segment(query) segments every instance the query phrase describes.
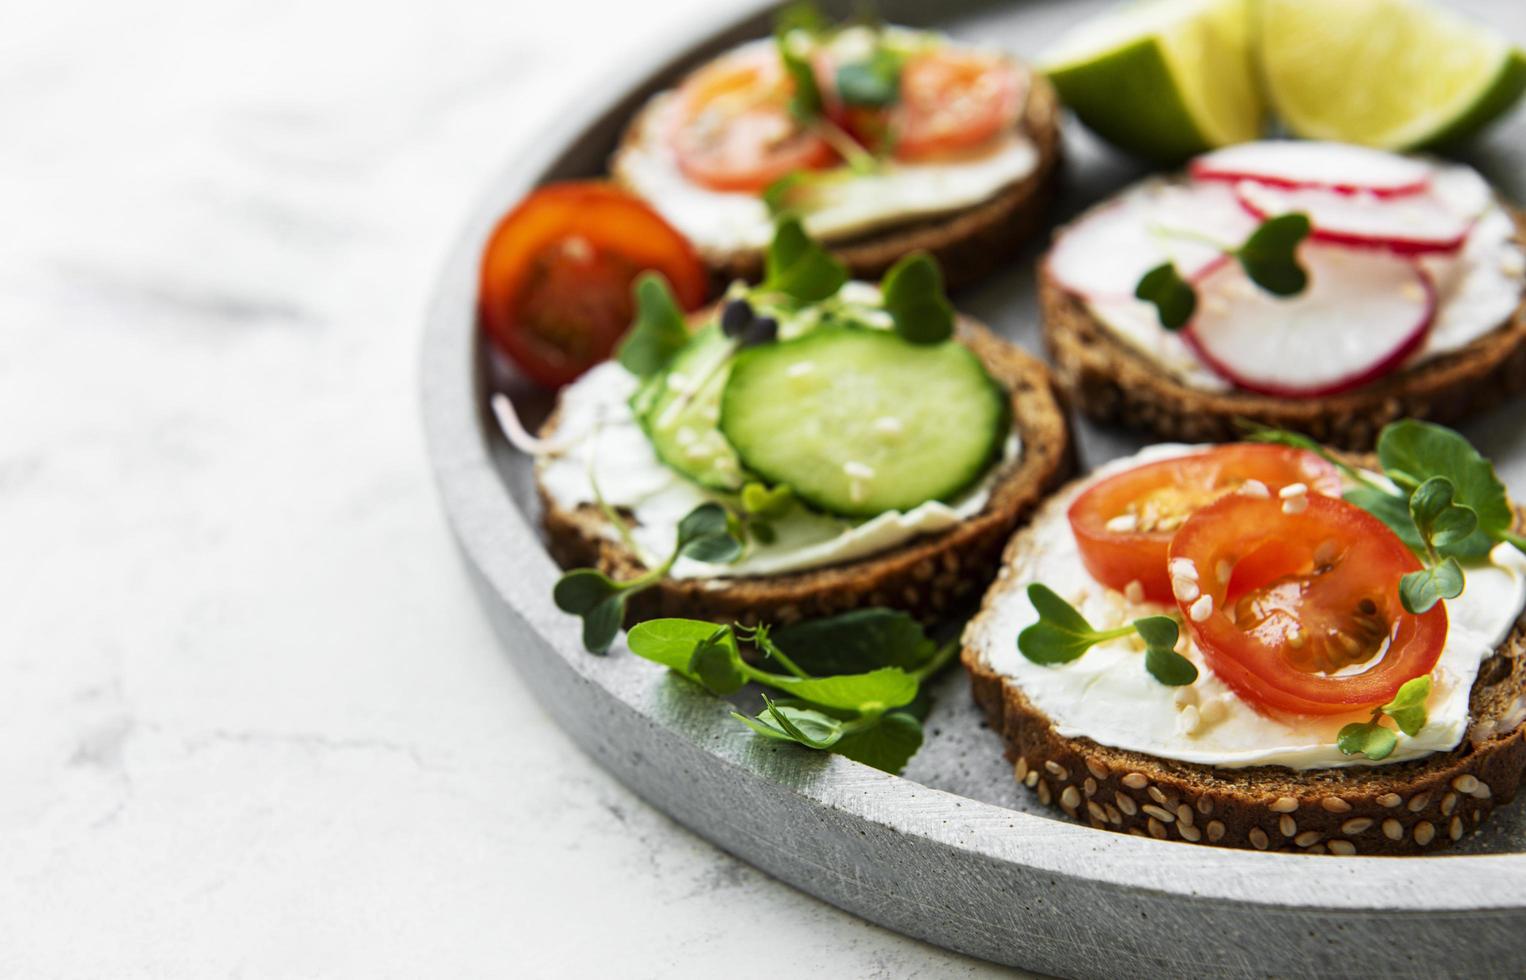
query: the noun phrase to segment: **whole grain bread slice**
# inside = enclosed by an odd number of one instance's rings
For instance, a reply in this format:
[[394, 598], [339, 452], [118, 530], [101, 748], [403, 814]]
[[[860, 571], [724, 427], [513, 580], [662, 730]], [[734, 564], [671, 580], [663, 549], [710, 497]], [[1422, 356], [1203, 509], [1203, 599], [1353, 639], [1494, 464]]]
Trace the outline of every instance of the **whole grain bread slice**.
[[[1411, 854], [1447, 847], [1478, 828], [1495, 807], [1513, 800], [1526, 770], [1526, 614], [1482, 666], [1470, 696], [1471, 725], [1457, 748], [1406, 763], [1296, 771], [1274, 765], [1234, 769], [1187, 763], [1102, 745], [1089, 738], [1060, 736], [1048, 716], [1032, 704], [1018, 684], [991, 669], [976, 643], [969, 642], [1001, 601], [1017, 601], [1014, 593], [1027, 585], [1011, 572], [1030, 542], [1027, 532], [1017, 532], [1004, 555], [1003, 567], [967, 630], [962, 659], [971, 679], [974, 698], [1003, 742], [1017, 781], [1034, 791], [1040, 802], [1094, 828], [1218, 846], [1318, 854]], [[1063, 490], [1035, 518], [1065, 499]]]
[[[1302, 432], [1333, 447], [1351, 450], [1370, 450], [1384, 424], [1407, 417], [1449, 424], [1485, 410], [1526, 389], [1526, 297], [1507, 321], [1459, 350], [1395, 372], [1354, 390], [1320, 398], [1290, 399], [1239, 391], [1211, 392], [1184, 383], [1098, 321], [1079, 298], [1060, 285], [1041, 262], [1039, 292], [1044, 337], [1060, 383], [1078, 409], [1099, 422], [1150, 431], [1162, 438], [1189, 442], [1228, 441], [1240, 437], [1240, 419]], [[1517, 240], [1526, 241], [1526, 215], [1516, 211]]]
[[[1036, 146], [1037, 164], [1029, 174], [975, 205], [886, 225], [861, 234], [837, 238], [825, 236], [823, 242], [857, 279], [875, 280], [904, 255], [919, 250], [928, 251], [937, 259], [951, 288], [974, 282], [987, 274], [1041, 230], [1058, 175], [1061, 154], [1060, 103], [1052, 84], [1036, 73], [1030, 73], [1030, 92], [1017, 127]], [[718, 251], [699, 248], [717, 290], [737, 279], [755, 281], [762, 276], [763, 254], [759, 249]], [[650, 103], [634, 118], [612, 160], [611, 171], [615, 181], [635, 191], [622, 176], [621, 158], [648, 124], [656, 106]]]
[[[978, 595], [994, 575], [1003, 547], [1014, 529], [1044, 497], [1072, 473], [1074, 458], [1068, 422], [1045, 365], [968, 318], [960, 318], [956, 337], [974, 351], [1009, 396], [1014, 429], [1022, 442], [1020, 452], [1000, 473], [984, 510], [957, 526], [864, 559], [806, 571], [767, 576], [712, 579], [664, 579], [632, 600], [629, 621], [671, 616], [779, 625], [867, 606], [896, 607], [931, 623]], [[646, 569], [637, 557], [616, 539], [605, 516], [593, 504], [569, 508], [560, 505], [540, 486], [542, 520], [552, 557], [563, 567], [596, 567], [619, 580], [634, 577]], [[548, 438], [556, 429], [554, 412], [541, 431]]]

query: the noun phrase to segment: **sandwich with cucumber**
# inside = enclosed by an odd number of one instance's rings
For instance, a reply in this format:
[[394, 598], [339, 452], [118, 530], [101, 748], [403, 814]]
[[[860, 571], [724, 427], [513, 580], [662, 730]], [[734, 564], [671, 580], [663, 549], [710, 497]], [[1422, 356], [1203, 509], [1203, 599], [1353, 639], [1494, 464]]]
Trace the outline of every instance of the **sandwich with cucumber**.
[[638, 279], [636, 320], [614, 356], [561, 391], [556, 408], [536, 437], [518, 440], [537, 455], [535, 473], [550, 552], [569, 572], [556, 589], [559, 606], [584, 618], [586, 646], [605, 649], [623, 621], [663, 616], [778, 625], [869, 606], [896, 608], [932, 622], [979, 595], [1018, 521], [1068, 474], [1073, 456], [1066, 420], [1043, 364], [951, 308], [937, 263], [923, 252], [901, 259], [877, 285], [858, 281], [792, 218], [784, 218], [769, 248], [765, 275], [757, 286], [734, 285], [720, 303], [689, 317], [680, 312], [660, 275]]

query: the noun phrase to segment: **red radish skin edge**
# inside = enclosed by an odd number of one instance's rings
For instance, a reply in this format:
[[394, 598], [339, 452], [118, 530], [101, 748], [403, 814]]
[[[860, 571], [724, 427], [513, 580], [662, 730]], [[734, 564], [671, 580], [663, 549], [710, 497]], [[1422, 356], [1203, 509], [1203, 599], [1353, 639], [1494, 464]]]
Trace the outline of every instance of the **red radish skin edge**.
[[1214, 372], [1238, 388], [1252, 393], [1285, 398], [1308, 398], [1338, 394], [1363, 386], [1391, 373], [1421, 345], [1434, 322], [1438, 304], [1436, 289], [1429, 276], [1416, 265], [1415, 274], [1426, 294], [1426, 312], [1412, 332], [1390, 352], [1372, 365], [1353, 374], [1321, 386], [1301, 387], [1257, 382], [1243, 378], [1232, 368], [1209, 353], [1194, 333], [1194, 323], [1189, 323], [1181, 332], [1183, 340], [1196, 356]]
[[1381, 198], [1400, 198], [1424, 192], [1431, 186], [1429, 178], [1422, 178], [1414, 183], [1391, 187], [1376, 188], [1347, 183], [1299, 180], [1264, 174], [1214, 168], [1195, 160], [1189, 166], [1189, 173], [1193, 180], [1209, 182], [1221, 182], [1233, 184], [1245, 181], [1288, 190], [1323, 190], [1346, 195], [1369, 194]]
[[[1378, 238], [1311, 227], [1310, 239], [1351, 248], [1384, 249], [1399, 255], [1448, 254], [1457, 252], [1466, 242], [1476, 224], [1476, 218], [1455, 238], [1443, 242], [1398, 238]], [[1237, 193], [1236, 200], [1250, 215], [1261, 221], [1266, 221], [1269, 215], [1246, 200], [1244, 196]]]

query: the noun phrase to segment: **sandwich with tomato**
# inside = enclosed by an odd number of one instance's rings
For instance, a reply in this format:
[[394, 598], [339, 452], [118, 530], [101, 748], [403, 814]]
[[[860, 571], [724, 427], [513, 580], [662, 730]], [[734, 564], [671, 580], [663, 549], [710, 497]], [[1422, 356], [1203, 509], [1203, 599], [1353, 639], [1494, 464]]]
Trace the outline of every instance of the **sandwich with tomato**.
[[1058, 492], [1010, 542], [999, 578], [964, 634], [963, 660], [993, 728], [1002, 735], [1018, 781], [1072, 818], [1102, 829], [1207, 845], [1339, 855], [1413, 853], [1448, 846], [1475, 832], [1493, 809], [1515, 796], [1526, 764], [1526, 558], [1519, 517], [1490, 466], [1459, 434], [1407, 419], [1384, 428], [1375, 458], [1342, 458], [1285, 431], [1263, 430], [1260, 442], [1214, 446], [1158, 445], [1104, 467]]
[[505, 399], [496, 403], [513, 440], [537, 457], [535, 471], [550, 552], [569, 572], [555, 588], [558, 606], [583, 618], [585, 646], [606, 650], [623, 621], [667, 616], [778, 625], [873, 605], [902, 609], [930, 622], [975, 596], [993, 574], [1004, 544], [1021, 519], [1069, 473], [1072, 456], [1067, 424], [1043, 364], [951, 309], [936, 262], [926, 252], [906, 256], [877, 283], [851, 280], [847, 268], [787, 217], [769, 245], [762, 282], [734, 284], [719, 303], [686, 316], [663, 275], [647, 272], [636, 281], [633, 323], [614, 356], [561, 390], [554, 412], [534, 438], [519, 428]]
[[1089, 210], [1058, 232], [1039, 272], [1043, 331], [1060, 379], [1080, 409], [1096, 418], [1187, 441], [1232, 440], [1241, 418], [1297, 430], [1344, 449], [1367, 450], [1384, 424], [1408, 416], [1452, 423], [1526, 388], [1526, 257], [1521, 216], [1478, 173], [1465, 165], [1337, 143], [1279, 140], [1229, 146], [1194, 159], [1181, 176], [1149, 178]]
[[695, 69], [673, 89], [656, 94], [633, 120], [612, 162], [613, 179], [644, 199], [692, 241], [720, 281], [758, 278], [775, 214], [786, 208], [802, 216], [805, 226], [860, 278], [879, 278], [896, 260], [917, 249], [933, 253], [956, 285], [980, 276], [1036, 232], [1057, 166], [1059, 151], [1058, 103], [1050, 84], [1005, 53], [956, 41], [944, 35], [866, 22], [830, 24], [809, 6], [796, 4], [780, 15], [774, 38], [744, 44]]

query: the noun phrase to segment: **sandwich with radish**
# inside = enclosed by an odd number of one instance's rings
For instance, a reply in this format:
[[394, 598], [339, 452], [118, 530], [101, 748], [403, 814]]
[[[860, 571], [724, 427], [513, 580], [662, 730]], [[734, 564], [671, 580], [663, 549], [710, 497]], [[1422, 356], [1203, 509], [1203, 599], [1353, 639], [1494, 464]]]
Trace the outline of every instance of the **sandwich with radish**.
[[1452, 422], [1484, 409], [1526, 386], [1526, 263], [1520, 215], [1475, 171], [1465, 165], [1336, 143], [1270, 141], [1235, 145], [1195, 158], [1180, 176], [1146, 179], [1059, 229], [1039, 272], [1044, 335], [1063, 383], [1083, 411], [1099, 419], [1191, 441], [1233, 439], [1243, 419], [1301, 431], [1333, 446], [1368, 449], [1384, 424], [1404, 416]]

